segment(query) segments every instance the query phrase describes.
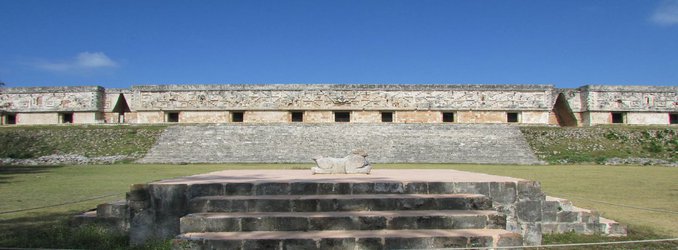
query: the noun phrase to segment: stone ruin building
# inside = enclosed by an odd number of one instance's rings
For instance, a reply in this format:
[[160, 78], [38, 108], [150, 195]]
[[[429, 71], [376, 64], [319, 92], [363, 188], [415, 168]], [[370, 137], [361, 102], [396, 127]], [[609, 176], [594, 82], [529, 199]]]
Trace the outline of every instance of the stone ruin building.
[[4, 88], [0, 90], [0, 108], [3, 125], [20, 124], [72, 124], [122, 123], [137, 124], [170, 123], [299, 123], [456, 123], [460, 124], [505, 123], [569, 126], [590, 126], [604, 124], [658, 125], [678, 124], [678, 87], [588, 85], [574, 89], [560, 89], [550, 85], [463, 85], [441, 84], [267, 84], [260, 85], [243, 84], [225, 84], [221, 85], [137, 85], [127, 89], [92, 86], [60, 87], [28, 87]]

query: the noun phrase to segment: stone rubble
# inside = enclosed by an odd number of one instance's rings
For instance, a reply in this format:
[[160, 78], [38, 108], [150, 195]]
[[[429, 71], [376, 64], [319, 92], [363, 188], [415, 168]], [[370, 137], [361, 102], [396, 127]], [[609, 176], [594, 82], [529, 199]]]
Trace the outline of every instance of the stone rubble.
[[126, 155], [120, 155], [96, 157], [87, 157], [75, 154], [52, 154], [54, 155], [42, 156], [37, 158], [25, 159], [4, 158], [0, 158], [0, 165], [27, 166], [39, 166], [72, 165], [98, 165], [100, 164], [104, 165], [117, 163], [122, 161], [135, 159]]

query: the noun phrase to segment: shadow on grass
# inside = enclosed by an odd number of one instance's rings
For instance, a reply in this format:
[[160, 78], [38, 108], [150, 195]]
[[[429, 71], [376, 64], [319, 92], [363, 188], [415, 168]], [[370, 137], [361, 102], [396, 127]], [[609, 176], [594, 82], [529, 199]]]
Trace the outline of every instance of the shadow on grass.
[[0, 165], [0, 184], [8, 183], [12, 179], [14, 175], [29, 174], [35, 174], [51, 172], [52, 170], [64, 167], [59, 165], [55, 166], [4, 166]]
[[[127, 235], [110, 230], [108, 227], [96, 225], [89, 225], [73, 226], [69, 223], [71, 218], [75, 212], [61, 212], [59, 213], [48, 213], [31, 216], [31, 215], [7, 219], [0, 219], [0, 248], [6, 247], [11, 248], [41, 248], [86, 249], [130, 249]], [[159, 242], [134, 248], [132, 249], [170, 249], [169, 242]]]

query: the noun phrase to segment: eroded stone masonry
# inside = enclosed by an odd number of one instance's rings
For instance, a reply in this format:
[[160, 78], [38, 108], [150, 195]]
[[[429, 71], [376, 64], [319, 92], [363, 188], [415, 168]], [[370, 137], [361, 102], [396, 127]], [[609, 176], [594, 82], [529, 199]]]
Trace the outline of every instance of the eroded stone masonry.
[[678, 124], [678, 87], [589, 85], [574, 89], [559, 89], [551, 85], [461, 85], [445, 84], [435, 85], [417, 84], [395, 85], [353, 84], [271, 84], [261, 85], [239, 84], [224, 84], [220, 85], [139, 85], [126, 89], [107, 89], [97, 86], [3, 88], [0, 92], [0, 107], [2, 114], [2, 124], [50, 124], [71, 123], [80, 124], [103, 123], [329, 123], [341, 122], [362, 123], [509, 123], [572, 126], [587, 126], [618, 123], [623, 124], [651, 125]]

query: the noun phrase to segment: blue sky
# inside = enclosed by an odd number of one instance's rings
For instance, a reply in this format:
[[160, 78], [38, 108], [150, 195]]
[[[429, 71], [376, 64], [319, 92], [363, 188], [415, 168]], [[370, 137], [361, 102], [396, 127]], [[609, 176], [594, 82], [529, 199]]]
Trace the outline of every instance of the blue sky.
[[62, 1], [0, 0], [0, 80], [10, 86], [100, 85], [106, 87], [125, 87], [142, 84], [233, 83], [443, 83], [554, 84], [559, 87], [576, 87], [588, 84], [649, 85], [678, 86], [678, 0], [613, 0], [513, 1], [499, 0], [469, 1], [216, 1]]

